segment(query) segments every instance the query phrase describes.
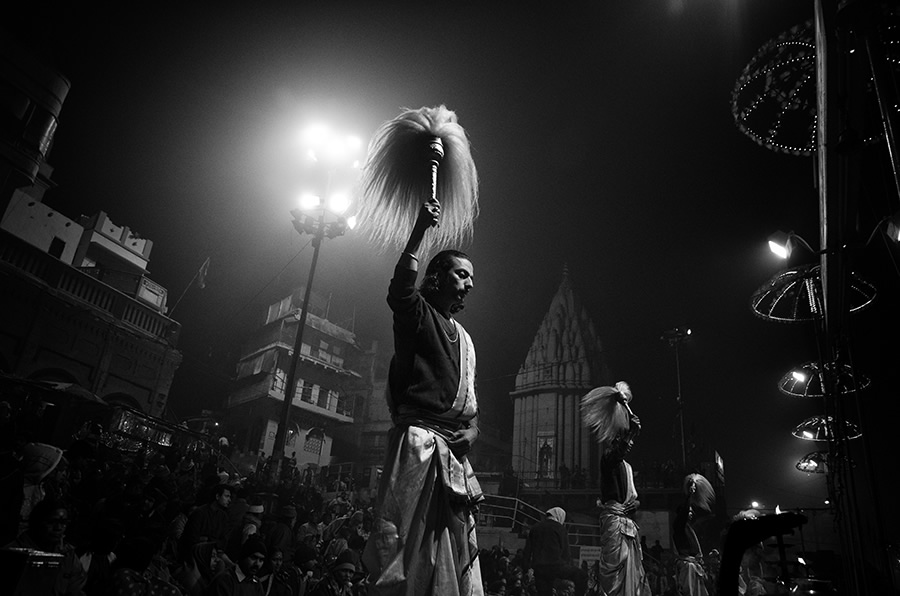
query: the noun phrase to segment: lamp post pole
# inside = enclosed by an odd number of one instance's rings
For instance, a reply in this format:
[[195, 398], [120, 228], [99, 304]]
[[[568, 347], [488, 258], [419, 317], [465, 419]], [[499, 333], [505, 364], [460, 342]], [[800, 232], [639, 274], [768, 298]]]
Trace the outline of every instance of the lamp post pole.
[[273, 480], [276, 484], [280, 481], [284, 459], [287, 430], [289, 423], [292, 404], [295, 393], [297, 368], [302, 349], [304, 332], [309, 309], [312, 285], [321, 245], [325, 232], [325, 210], [323, 209], [318, 219], [317, 225], [312, 242], [314, 249], [306, 286], [304, 298], [297, 330], [284, 392], [284, 399], [273, 450], [273, 458], [275, 465], [275, 475]]
[[680, 338], [673, 342], [673, 347], [675, 356], [676, 372], [676, 401], [678, 408], [680, 430], [682, 465], [682, 473], [687, 474], [686, 457], [685, 433], [684, 420], [684, 404], [682, 392], [680, 366], [679, 345], [684, 338]]
[[[345, 167], [339, 161], [350, 156], [362, 143], [355, 137], [340, 138], [330, 134], [327, 127], [318, 126], [309, 129], [305, 135], [313, 146], [307, 154], [313, 163], [325, 168], [324, 196], [315, 196], [319, 193], [306, 193], [300, 197], [301, 208], [290, 210], [294, 218], [293, 226], [301, 234], [312, 234], [313, 254], [287, 376], [281, 414], [273, 447], [274, 477], [270, 477], [272, 484], [277, 485], [281, 479], [285, 458], [285, 447], [292, 405], [296, 389], [298, 364], [302, 351], [304, 333], [309, 311], [312, 285], [322, 242], [325, 237], [332, 238], [343, 234], [345, 230], [354, 226], [353, 217], [345, 219], [342, 215], [350, 205], [341, 192], [332, 194], [332, 184], [339, 168]], [[314, 208], [319, 209], [317, 218], [303, 215], [300, 210]], [[337, 220], [325, 223], [328, 212]], [[324, 157], [324, 162], [320, 162], [320, 157]], [[352, 170], [358, 168], [354, 163]]]
[[686, 447], [684, 417], [684, 402], [682, 392], [682, 384], [681, 379], [679, 347], [691, 334], [691, 329], [687, 328], [678, 327], [673, 329], [665, 331], [660, 339], [667, 341], [674, 351], [675, 358], [676, 378], [676, 402], [678, 410], [679, 426], [681, 447], [682, 471], [683, 474], [687, 474]]

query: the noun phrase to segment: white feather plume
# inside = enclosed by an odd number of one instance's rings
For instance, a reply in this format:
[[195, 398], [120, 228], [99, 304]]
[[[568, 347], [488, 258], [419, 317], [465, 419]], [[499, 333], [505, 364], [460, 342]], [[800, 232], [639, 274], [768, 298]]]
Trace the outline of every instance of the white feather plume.
[[[685, 477], [683, 486], [685, 494], [689, 497], [690, 503], [695, 507], [709, 512], [715, 502], [715, 492], [710, 482], [702, 475], [698, 473], [692, 473]], [[695, 491], [691, 494], [690, 487], [692, 481], [695, 486]]]
[[478, 178], [467, 135], [454, 112], [442, 106], [412, 110], [406, 109], [397, 117], [384, 123], [372, 138], [362, 176], [360, 204], [358, 214], [360, 230], [383, 251], [391, 247], [403, 249], [422, 204], [431, 198], [431, 172], [427, 145], [435, 136], [441, 139], [445, 151], [437, 175], [437, 198], [441, 205], [440, 225], [425, 236], [421, 250], [423, 256], [435, 247], [455, 246], [470, 240], [478, 210]]
[[584, 396], [581, 401], [582, 421], [595, 432], [598, 442], [603, 445], [608, 445], [619, 435], [629, 430], [630, 426], [629, 408], [626, 404], [632, 400], [632, 394], [630, 388], [625, 382], [619, 381], [615, 387], [605, 386], [597, 387]]

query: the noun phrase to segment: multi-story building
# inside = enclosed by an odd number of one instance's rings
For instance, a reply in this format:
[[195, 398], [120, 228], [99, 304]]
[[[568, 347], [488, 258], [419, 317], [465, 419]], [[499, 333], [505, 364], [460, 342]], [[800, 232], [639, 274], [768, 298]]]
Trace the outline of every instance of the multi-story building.
[[163, 415], [170, 386], [182, 356], [176, 347], [181, 325], [166, 316], [166, 289], [146, 277], [152, 243], [124, 226], [117, 226], [102, 212], [76, 222], [43, 203], [44, 193], [53, 186], [52, 169], [46, 162], [68, 85], [66, 79], [5, 39], [0, 46], [0, 85], [6, 99], [0, 131], [0, 209], [3, 214], [0, 223], [0, 370], [6, 377], [62, 383], [110, 403], [124, 404], [151, 416]]
[[[295, 388], [285, 446], [285, 455], [296, 459], [297, 467], [303, 471], [355, 460], [358, 444], [352, 436], [339, 430], [353, 424], [356, 408], [372, 393], [374, 349], [362, 347], [353, 332], [326, 319], [326, 303], [312, 293], [296, 371]], [[300, 290], [269, 306], [259, 326], [242, 348], [237, 367], [235, 388], [228, 397], [224, 429], [233, 436], [237, 463], [247, 468], [263, 456], [272, 455], [279, 422], [282, 416], [287, 378], [298, 328], [304, 293]], [[340, 449], [341, 437], [345, 437], [344, 449]]]
[[157, 417], [163, 416], [172, 379], [182, 359], [177, 347], [180, 325], [165, 315], [167, 290], [147, 277], [145, 269], [152, 243], [135, 235], [128, 228], [114, 225], [103, 212], [77, 223], [42, 203], [38, 185], [15, 190], [0, 223], [0, 334], [0, 367], [6, 374], [32, 379], [76, 384], [110, 403], [119, 403]]

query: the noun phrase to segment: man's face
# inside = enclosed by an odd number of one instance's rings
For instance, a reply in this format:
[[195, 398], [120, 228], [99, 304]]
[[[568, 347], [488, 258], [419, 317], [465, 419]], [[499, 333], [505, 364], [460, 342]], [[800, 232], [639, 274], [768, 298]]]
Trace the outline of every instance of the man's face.
[[314, 559], [307, 561], [303, 562], [300, 566], [301, 571], [305, 574], [312, 574], [316, 569], [317, 565], [317, 561]]
[[348, 569], [336, 569], [333, 573], [335, 580], [340, 584], [346, 584], [351, 582], [353, 574], [353, 571]]
[[227, 490], [222, 491], [217, 498], [217, 502], [220, 506], [224, 508], [228, 508], [230, 504], [232, 497], [230, 490], [226, 489]]
[[474, 286], [474, 271], [472, 263], [467, 259], [463, 259], [455, 257], [451, 257], [451, 267], [440, 276], [439, 281], [438, 295], [442, 303], [445, 303], [450, 306], [458, 305], [462, 305], [468, 293]]
[[270, 559], [270, 563], [273, 573], [277, 573], [281, 568], [283, 564], [283, 556], [281, 552], [276, 552]]
[[69, 521], [66, 509], [57, 509], [51, 513], [42, 525], [42, 530], [46, 537], [48, 542], [52, 542], [55, 544], [62, 541], [64, 538]]
[[243, 573], [248, 576], [253, 577], [257, 576], [265, 560], [265, 554], [258, 552], [240, 559], [239, 564]]

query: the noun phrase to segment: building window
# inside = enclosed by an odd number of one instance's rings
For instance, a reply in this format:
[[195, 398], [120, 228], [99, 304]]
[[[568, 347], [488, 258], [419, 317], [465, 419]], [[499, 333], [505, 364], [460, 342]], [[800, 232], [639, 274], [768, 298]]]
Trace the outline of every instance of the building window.
[[340, 394], [340, 395], [335, 392], [336, 406], [336, 412], [349, 417], [353, 416], [354, 399], [352, 395]]
[[[295, 380], [294, 389], [294, 393], [292, 397], [292, 403], [296, 402], [301, 399], [304, 381], [300, 378]], [[284, 384], [286, 387], [286, 379]]]
[[292, 297], [289, 296], [274, 304], [270, 305], [267, 313], [266, 324], [267, 324], [279, 319], [290, 311]]
[[318, 391], [316, 405], [323, 409], [330, 409], [329, 406], [330, 390], [317, 386]]
[[283, 393], [285, 392], [286, 382], [286, 373], [281, 369], [276, 369], [273, 376], [272, 387], [273, 391]]
[[305, 384], [304, 380], [299, 378], [296, 390], [296, 394], [303, 401], [309, 403], [314, 403], [312, 396], [312, 391], [315, 386], [310, 384], [310, 385]]
[[63, 253], [66, 245], [65, 241], [58, 237], [54, 237], [51, 242], [48, 251], [50, 255], [58, 259], [61, 259]]
[[311, 436], [308, 434], [305, 440], [303, 450], [320, 456], [322, 450], [323, 444], [323, 438], [316, 436]]

